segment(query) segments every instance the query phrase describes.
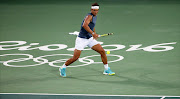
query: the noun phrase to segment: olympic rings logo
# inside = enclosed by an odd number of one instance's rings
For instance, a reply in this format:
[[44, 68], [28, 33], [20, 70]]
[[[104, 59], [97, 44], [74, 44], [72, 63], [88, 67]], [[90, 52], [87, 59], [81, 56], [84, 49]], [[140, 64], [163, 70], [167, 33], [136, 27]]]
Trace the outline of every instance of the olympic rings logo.
[[[57, 63], [62, 63], [66, 62], [67, 59], [62, 59], [50, 61], [47, 59], [48, 57], [57, 56], [71, 56], [71, 57], [74, 55], [70, 54], [57, 54], [47, 55], [41, 56], [34, 58], [32, 55], [28, 54], [2, 54], [4, 55], [0, 55], [0, 59], [1, 57], [10, 56], [26, 56], [26, 58], [18, 58], [5, 61], [0, 61], [0, 63], [3, 63], [3, 65], [11, 67], [26, 67], [37, 66], [45, 64], [48, 64], [53, 67], [61, 67], [59, 66], [54, 64]], [[92, 64], [99, 64], [103, 62], [96, 62], [92, 59], [90, 59], [90, 58], [98, 56], [98, 57], [101, 55], [89, 55], [91, 56], [87, 56], [85, 57], [79, 58], [79, 62], [84, 63], [80, 65], [68, 66], [69, 67], [75, 67], [86, 66]], [[16, 63], [21, 62], [28, 61], [31, 60], [32, 60], [38, 64], [28, 65], [13, 65], [9, 63]], [[124, 58], [123, 56], [117, 55], [109, 54], [106, 56], [111, 57], [116, 57], [117, 59], [110, 61], [107, 62], [110, 63], [111, 63], [123, 60]]]

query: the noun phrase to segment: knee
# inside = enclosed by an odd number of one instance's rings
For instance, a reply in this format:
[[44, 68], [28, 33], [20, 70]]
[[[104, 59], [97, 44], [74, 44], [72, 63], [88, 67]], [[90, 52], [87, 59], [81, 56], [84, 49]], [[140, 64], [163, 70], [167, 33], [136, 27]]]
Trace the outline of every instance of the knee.
[[76, 61], [79, 57], [80, 56], [73, 56], [73, 60]]
[[102, 55], [103, 54], [105, 54], [105, 50], [103, 49], [101, 49], [99, 53]]

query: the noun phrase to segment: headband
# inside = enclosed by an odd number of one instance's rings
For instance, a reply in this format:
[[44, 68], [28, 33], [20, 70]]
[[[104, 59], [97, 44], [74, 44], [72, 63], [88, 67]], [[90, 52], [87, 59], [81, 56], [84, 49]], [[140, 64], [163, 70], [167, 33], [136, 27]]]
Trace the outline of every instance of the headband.
[[99, 9], [99, 6], [91, 6], [91, 9]]

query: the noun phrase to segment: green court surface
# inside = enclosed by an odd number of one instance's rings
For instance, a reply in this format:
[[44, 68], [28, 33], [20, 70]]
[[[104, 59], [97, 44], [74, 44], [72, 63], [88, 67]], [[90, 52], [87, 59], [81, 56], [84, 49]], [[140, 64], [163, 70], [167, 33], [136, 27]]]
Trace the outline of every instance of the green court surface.
[[[44, 99], [51, 98], [55, 99], [64, 98], [81, 99], [85, 98], [90, 99], [108, 99], [112, 98], [117, 99], [121, 98], [126, 99], [177, 99], [180, 95], [180, 12], [180, 0], [97, 0], [99, 4], [100, 8], [96, 25], [96, 32], [99, 34], [114, 33], [114, 35], [99, 38], [98, 40], [106, 51], [110, 50], [111, 54], [107, 55], [108, 59], [109, 65], [116, 75], [112, 76], [103, 75], [104, 66], [98, 53], [88, 48], [85, 49], [78, 60], [67, 68], [67, 77], [65, 78], [60, 77], [58, 67], [62, 65], [65, 61], [73, 55], [73, 50], [75, 42], [76, 36], [68, 34], [78, 30], [79, 32], [81, 23], [86, 14], [90, 12], [90, 7], [96, 0], [82, 0], [77, 1], [69, 0], [31, 0], [27, 1], [19, 0], [12, 0], [6, 1], [1, 0], [0, 3], [0, 99], [24, 99], [28, 97], [35, 99]], [[138, 95], [136, 96], [129, 96], [131, 95]]]

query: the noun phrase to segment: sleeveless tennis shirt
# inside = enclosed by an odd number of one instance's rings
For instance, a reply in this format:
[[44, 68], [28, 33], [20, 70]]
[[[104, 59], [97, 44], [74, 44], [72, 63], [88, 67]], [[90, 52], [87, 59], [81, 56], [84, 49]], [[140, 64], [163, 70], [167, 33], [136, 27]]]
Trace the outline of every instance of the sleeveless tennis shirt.
[[94, 16], [92, 13], [88, 13], [85, 17], [81, 25], [80, 33], [79, 33], [78, 37], [88, 39], [92, 37], [92, 35], [85, 30], [82, 26], [86, 17], [86, 16], [91, 15], [92, 15], [92, 22], [90, 22], [88, 26], [89, 26], [92, 31], [93, 31], [96, 23], [97, 17], [98, 16]]

